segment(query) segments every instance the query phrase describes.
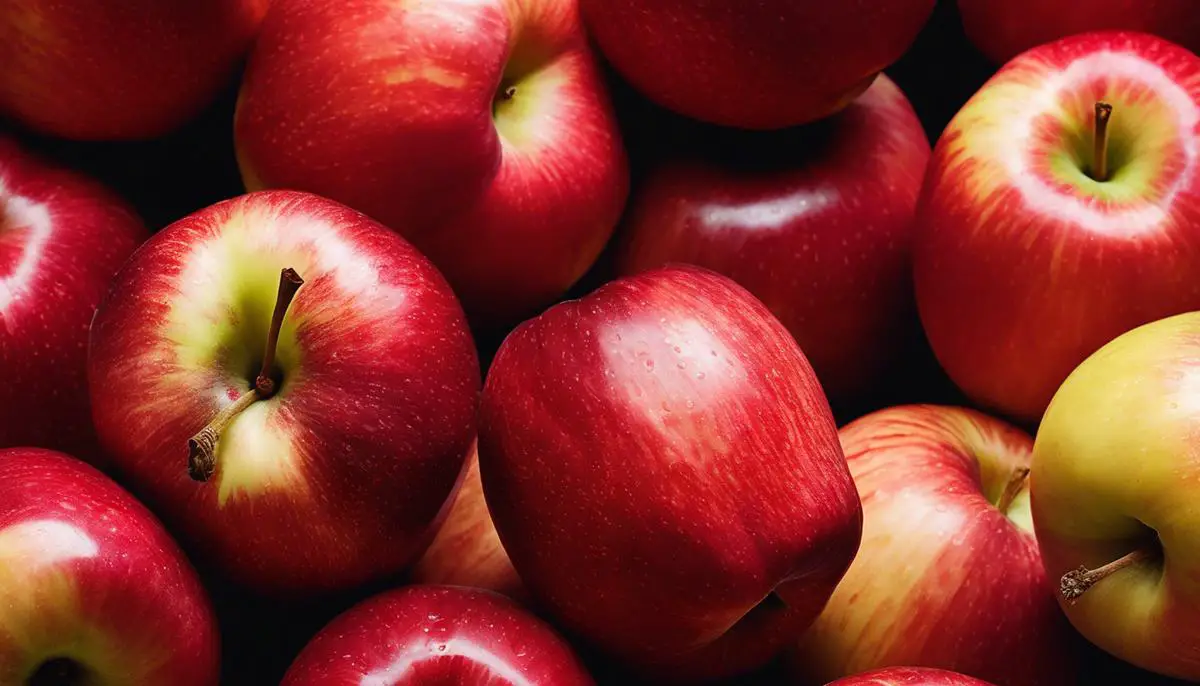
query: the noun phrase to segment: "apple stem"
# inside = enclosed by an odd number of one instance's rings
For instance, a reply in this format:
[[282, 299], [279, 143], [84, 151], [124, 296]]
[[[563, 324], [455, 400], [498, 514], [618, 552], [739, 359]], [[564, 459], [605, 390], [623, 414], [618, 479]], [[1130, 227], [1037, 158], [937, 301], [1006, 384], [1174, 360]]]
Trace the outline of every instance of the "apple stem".
[[1089, 570], [1086, 566], [1082, 566], [1063, 575], [1060, 581], [1060, 591], [1066, 600], [1073, 601], [1082, 595], [1096, 583], [1113, 574], [1132, 565], [1151, 559], [1157, 555], [1152, 547], [1141, 547], [1118, 559], [1093, 570]]
[[1099, 101], [1095, 105], [1095, 112], [1093, 136], [1093, 166], [1092, 171], [1094, 180], [1102, 182], [1108, 180], [1108, 125], [1112, 112], [1112, 105]]
[[515, 86], [512, 85], [508, 86], [502, 91], [501, 98], [506, 101], [513, 99], [515, 97], [517, 90]]
[[1007, 513], [1016, 497], [1024, 487], [1027, 481], [1030, 471], [1030, 467], [1017, 467], [1013, 471], [997, 504], [997, 509], [1002, 513]]
[[252, 388], [239, 397], [235, 402], [222, 410], [198, 433], [189, 440], [188, 474], [194, 481], [205, 482], [210, 479], [216, 468], [216, 446], [222, 433], [233, 420], [237, 416], [257, 400], [270, 398], [277, 391], [275, 382], [271, 375], [279, 336], [286, 313], [297, 292], [304, 281], [293, 268], [284, 268], [281, 273], [276, 302], [268, 335], [262, 366]]

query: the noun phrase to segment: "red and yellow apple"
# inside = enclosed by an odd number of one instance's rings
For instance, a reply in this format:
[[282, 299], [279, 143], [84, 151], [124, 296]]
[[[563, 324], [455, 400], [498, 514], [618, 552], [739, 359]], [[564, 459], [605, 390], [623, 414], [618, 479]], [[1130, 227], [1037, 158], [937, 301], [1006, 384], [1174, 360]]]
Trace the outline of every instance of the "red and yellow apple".
[[964, 675], [944, 670], [928, 668], [891, 667], [846, 677], [830, 683], [826, 686], [992, 686], [986, 682]]

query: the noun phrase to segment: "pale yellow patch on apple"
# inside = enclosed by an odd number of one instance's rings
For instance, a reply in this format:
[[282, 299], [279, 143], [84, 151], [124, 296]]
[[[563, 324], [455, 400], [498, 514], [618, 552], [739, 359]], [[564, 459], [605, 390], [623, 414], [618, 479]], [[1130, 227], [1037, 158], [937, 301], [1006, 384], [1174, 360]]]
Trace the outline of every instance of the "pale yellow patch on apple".
[[550, 63], [534, 71], [506, 80], [506, 84], [512, 88], [512, 98], [498, 97], [494, 109], [494, 119], [497, 130], [505, 146], [519, 153], [535, 154], [540, 150], [552, 147], [563, 130], [568, 130], [569, 107], [564, 107], [564, 102], [570, 102], [570, 98], [565, 92], [570, 86], [570, 67], [563, 62], [574, 58], [565, 56], [562, 60]]
[[402, 85], [421, 81], [448, 88], [457, 89], [466, 86], [467, 80], [463, 74], [455, 72], [435, 64], [425, 64], [421, 65], [402, 65], [387, 72], [384, 77], [386, 85]]
[[233, 498], [251, 498], [257, 494], [277, 489], [286, 489], [293, 498], [306, 499], [310, 496], [306, 480], [298, 478], [298, 472], [295, 468], [298, 459], [293, 450], [292, 437], [273, 420], [278, 406], [268, 400], [258, 402], [248, 408], [227, 428], [217, 446], [217, 463], [220, 467], [216, 478], [218, 485], [218, 504], [223, 507]]

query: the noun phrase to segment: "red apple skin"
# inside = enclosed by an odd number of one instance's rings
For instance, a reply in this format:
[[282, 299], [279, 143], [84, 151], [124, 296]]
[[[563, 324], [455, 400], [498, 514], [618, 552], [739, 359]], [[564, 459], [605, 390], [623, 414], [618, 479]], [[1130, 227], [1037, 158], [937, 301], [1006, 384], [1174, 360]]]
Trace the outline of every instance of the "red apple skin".
[[906, 52], [931, 14], [935, 0], [887, 0], [865, 4], [830, 2], [716, 0], [700, 3], [675, 0], [580, 0], [586, 23], [605, 57], [624, 78], [651, 100], [682, 115], [714, 124], [747, 129], [778, 129], [814, 121], [838, 111], [866, 89], [877, 75]]
[[986, 682], [965, 675], [943, 670], [927, 668], [891, 667], [846, 677], [832, 682], [826, 686], [992, 686]]
[[59, 137], [86, 140], [123, 140], [155, 138], [171, 132], [204, 109], [233, 75], [236, 67], [249, 47], [271, 0], [65, 0], [8, 0], [0, 8], [0, 113], [34, 130]]
[[132, 208], [102, 185], [23, 150], [14, 140], [0, 136], [0, 380], [0, 447], [37, 446], [61, 450], [102, 467], [107, 463], [98, 447], [85, 388], [88, 331], [97, 306], [118, 269], [149, 233]]
[[451, 586], [415, 585], [383, 593], [361, 603], [334, 619], [305, 647], [287, 672], [281, 686], [356, 686], [375, 684], [394, 686], [490, 686], [494, 684], [542, 684], [557, 686], [591, 686], [594, 682], [566, 640], [557, 635], [550, 626], [509, 599], [489, 591]]
[[[232, 580], [265, 593], [287, 595], [341, 590], [398, 573], [421, 554], [459, 478], [474, 435], [480, 383], [478, 359], [462, 309], [437, 269], [402, 238], [366, 216], [325, 198], [293, 191], [264, 191], [217, 203], [163, 229], [141, 247], [119, 273], [93, 324], [88, 375], [96, 426], [119, 469], [183, 537]], [[277, 394], [243, 411], [221, 436], [214, 478], [202, 484], [187, 476], [188, 440], [250, 387], [261, 361], [280, 270], [295, 267], [305, 281], [287, 314], [277, 357], [284, 378]], [[247, 331], [253, 332], [241, 365], [231, 361]]]
[[1059, 609], [1043, 568], [1030, 513], [1028, 472], [1010, 504], [1001, 511], [1001, 495], [1019, 469], [1029, 469], [1033, 440], [1027, 433], [1004, 422], [972, 410], [945, 406], [911, 405], [883, 409], [860, 418], [841, 428], [840, 437], [864, 510], [864, 526], [860, 552], [822, 612], [788, 657], [798, 683], [821, 683], [870, 670], [894, 666], [919, 666], [957, 671], [1004, 686], [1053, 686], [1076, 683], [1075, 635]]
[[1107, 30], [1137, 31], [1157, 35], [1182, 45], [1195, 52], [1200, 52], [1200, 14], [1193, 0], [1060, 0], [1056, 2], [1041, 0], [957, 0], [964, 30], [971, 41], [987, 58], [997, 64], [1003, 64], [1020, 53], [1037, 46], [1076, 34]]
[[[948, 375], [976, 405], [1031, 426], [1036, 425], [1057, 388], [1086, 357], [1117, 336], [1144, 323], [1200, 308], [1200, 183], [1200, 56], [1148, 34], [1105, 32], [1075, 36], [1031, 50], [1005, 65], [958, 113], [936, 144], [919, 206], [914, 253], [914, 281], [919, 314], [932, 349]], [[1084, 172], [1091, 159], [1091, 126], [1097, 99], [1113, 105], [1110, 139], [1115, 168], [1107, 183], [1094, 182]], [[1056, 99], [1048, 82], [1060, 84], [1062, 96]]]
[[[914, 213], [931, 147], [911, 105], [891, 80], [882, 75], [853, 104], [824, 123], [811, 127], [820, 142], [795, 151], [784, 135], [773, 133], [753, 144], [776, 147], [776, 152], [750, 158], [749, 167], [714, 151], [698, 157], [687, 153], [660, 163], [636, 189], [624, 224], [617, 262], [620, 274], [631, 274], [675, 262], [695, 264], [731, 277], [765, 303], [798, 341], [834, 404], [855, 398], [875, 384], [892, 361], [897, 339], [919, 327], [911, 287], [911, 254]], [[749, 156], [734, 138], [735, 155]]]
[[141, 503], [93, 467], [59, 452], [36, 448], [0, 449], [0, 684], [23, 684], [40, 664], [55, 657], [74, 660], [102, 683], [175, 684], [182, 686], [217, 686], [219, 675], [219, 640], [214, 612], [193, 568], [161, 524]]
[[[714, 680], [763, 665], [817, 614], [858, 549], [861, 510], [841, 452], [829, 406], [804, 355], [789, 334], [761, 303], [730, 279], [696, 267], [678, 265], [613, 281], [582, 299], [561, 304], [517, 328], [502, 345], [487, 376], [481, 410], [479, 458], [485, 497], [504, 547], [534, 600], [571, 631], [659, 683]], [[759, 604], [773, 591], [780, 600]]]
[[[585, 35], [575, 0], [492, 0], [448, 3], [431, 0], [318, 0], [277, 4], [268, 17], [245, 74], [235, 124], [238, 155], [247, 189], [290, 188], [314, 192], [357, 208], [405, 236], [446, 275], [473, 321], [487, 326], [510, 326], [550, 305], [587, 271], [614, 232], [628, 193], [628, 163], [603, 76]], [[506, 103], [499, 95], [512, 82], [516, 94]]]

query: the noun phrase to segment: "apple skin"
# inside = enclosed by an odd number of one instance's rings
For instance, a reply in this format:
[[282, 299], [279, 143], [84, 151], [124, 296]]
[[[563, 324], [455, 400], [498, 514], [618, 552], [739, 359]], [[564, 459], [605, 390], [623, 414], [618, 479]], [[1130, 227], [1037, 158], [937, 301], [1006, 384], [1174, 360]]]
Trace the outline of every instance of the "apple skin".
[[728, 278], [691, 266], [674, 266], [612, 281], [580, 300], [560, 304], [518, 327], [501, 345], [488, 374], [481, 406], [479, 460], [486, 501], [503, 544], [532, 597], [568, 630], [657, 683], [714, 680], [761, 666], [816, 616], [858, 549], [861, 509], [841, 451], [829, 406], [805, 357], [790, 335], [759, 301]]
[[623, 225], [617, 260], [618, 274], [631, 274], [675, 262], [695, 264], [729, 276], [764, 302], [796, 338], [818, 375], [825, 392], [835, 404], [858, 397], [878, 382], [893, 360], [896, 340], [919, 328], [911, 286], [911, 254], [914, 213], [931, 147], [908, 100], [892, 81], [882, 74], [865, 93], [834, 117], [804, 129], [731, 137], [715, 147], [712, 136], [704, 153], [679, 153], [656, 165], [636, 189]]
[[61, 450], [104, 468], [106, 461], [98, 447], [85, 390], [88, 331], [97, 306], [116, 271], [149, 233], [130, 205], [98, 183], [23, 150], [13, 139], [0, 136], [0, 379], [0, 447], [37, 446]]
[[[397, 573], [421, 554], [460, 475], [474, 435], [480, 383], [477, 355], [461, 308], [438, 271], [402, 238], [357, 211], [312, 194], [269, 190], [218, 203], [164, 228], [140, 248], [118, 275], [93, 324], [88, 376], [96, 425], [118, 468], [198, 553], [233, 580], [265, 593], [289, 595], [345, 589]], [[285, 318], [276, 360], [282, 380], [275, 396], [253, 403], [224, 432], [216, 450], [217, 469], [210, 482], [194, 482], [187, 473], [188, 440], [250, 387], [260, 367], [281, 269], [293, 266], [305, 280]]]
[[830, 683], [826, 686], [992, 686], [986, 682], [961, 674], [944, 670], [927, 668], [889, 667], [843, 678]]
[[[550, 305], [588, 270], [614, 231], [628, 195], [628, 162], [602, 73], [589, 45], [574, 0], [443, 2], [432, 0], [323, 1], [279, 3], [270, 12], [246, 72], [235, 121], [238, 156], [247, 189], [290, 188], [314, 192], [360, 209], [406, 237], [446, 275], [473, 321], [485, 327], [510, 326]], [[517, 90], [509, 101], [502, 93], [510, 85]]]
[[91, 466], [63, 453], [37, 448], [0, 449], [0, 684], [24, 684], [45, 662], [56, 659], [70, 660], [90, 678], [79, 683], [176, 684], [180, 686], [217, 686], [219, 675], [219, 641], [213, 609], [194, 569], [154, 515], [127, 492]]
[[463, 586], [490, 590], [521, 602], [527, 602], [528, 596], [503, 546], [487, 508], [479, 468], [477, 451], [474, 446], [468, 458], [465, 475], [447, 515], [432, 543], [410, 572], [411, 581], [419, 584]]
[[841, 428], [841, 441], [863, 505], [864, 529], [859, 554], [823, 611], [789, 657], [792, 670], [802, 683], [818, 683], [887, 666], [920, 666], [952, 670], [1005, 686], [1057, 685], [1075, 683], [1075, 637], [1057, 605], [1043, 569], [1029, 513], [1029, 482], [1024, 483], [1005, 513], [996, 506], [1014, 471], [1029, 466], [1033, 441], [1028, 434], [1001, 421], [970, 410], [946, 406], [910, 405], [879, 410]]
[[1200, 51], [1200, 15], [1193, 0], [1059, 0], [1053, 3], [1042, 0], [956, 0], [965, 33], [978, 49], [995, 64], [1003, 64], [1020, 53], [1037, 46], [1076, 34], [1108, 30], [1134, 31], [1154, 34], [1182, 45], [1195, 52]]
[[171, 132], [206, 108], [233, 74], [250, 45], [271, 0], [48, 0], [8, 0], [0, 9], [0, 112], [38, 132], [75, 140], [132, 140], [156, 138]]
[[[1105, 32], [1071, 37], [1027, 52], [1001, 69], [957, 114], [936, 145], [918, 212], [913, 274], [919, 311], [930, 345], [946, 372], [976, 405], [1033, 426], [1039, 420], [1056, 389], [1079, 363], [1109, 340], [1141, 324], [1200, 307], [1200, 182], [1200, 56], [1146, 34]], [[1090, 179], [1093, 107], [1098, 99], [1114, 106], [1109, 129], [1112, 173], [1105, 183]]]
[[1032, 513], [1047, 575], [1056, 585], [1065, 573], [1083, 566], [1093, 569], [1118, 559], [1144, 544], [1159, 554], [1101, 580], [1072, 602], [1056, 594], [1068, 618], [1084, 637], [1110, 654], [1144, 669], [1193, 682], [1200, 681], [1200, 514], [1193, 485], [1200, 476], [1194, 445], [1200, 426], [1195, 411], [1200, 372], [1196, 364], [1200, 350], [1200, 313], [1185, 313], [1138, 327], [1108, 343], [1077, 368], [1057, 392], [1039, 428], [1034, 449]]
[[870, 86], [876, 75], [904, 54], [932, 13], [936, 0], [886, 0], [869, 4], [796, 2], [792, 0], [681, 2], [677, 0], [579, 0], [588, 28], [606, 58], [632, 86], [657, 104], [688, 117], [719, 125], [748, 129], [778, 129], [818, 120], [839, 110]]
[[566, 640], [557, 635], [550, 626], [505, 597], [486, 590], [441, 585], [416, 585], [385, 592], [364, 601], [337, 617], [304, 648], [287, 673], [280, 686], [358, 686], [368, 684], [386, 684], [390, 686], [486, 686], [492, 684], [543, 684], [557, 686], [591, 686], [594, 682]]

